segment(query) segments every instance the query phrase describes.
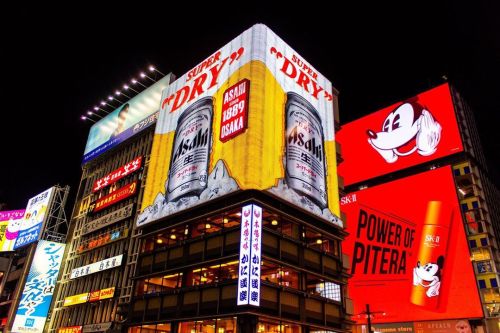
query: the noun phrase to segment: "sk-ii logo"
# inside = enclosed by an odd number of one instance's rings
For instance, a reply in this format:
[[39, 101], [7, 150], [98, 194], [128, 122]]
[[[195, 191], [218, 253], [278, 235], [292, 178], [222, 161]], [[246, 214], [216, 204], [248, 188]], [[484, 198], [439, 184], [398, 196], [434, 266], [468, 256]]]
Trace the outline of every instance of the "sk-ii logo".
[[435, 153], [441, 138], [441, 133], [442, 127], [434, 118], [429, 110], [425, 107], [413, 100], [409, 100], [396, 108], [387, 116], [382, 125], [382, 129], [379, 133], [369, 129], [366, 132], [368, 136], [368, 143], [384, 158], [387, 163], [393, 163], [397, 161], [399, 157], [407, 156], [416, 152], [420, 155], [425, 156], [429, 156]]
[[427, 234], [425, 237], [425, 243], [426, 245], [431, 247], [435, 247], [439, 246], [440, 238], [440, 236], [432, 235]]

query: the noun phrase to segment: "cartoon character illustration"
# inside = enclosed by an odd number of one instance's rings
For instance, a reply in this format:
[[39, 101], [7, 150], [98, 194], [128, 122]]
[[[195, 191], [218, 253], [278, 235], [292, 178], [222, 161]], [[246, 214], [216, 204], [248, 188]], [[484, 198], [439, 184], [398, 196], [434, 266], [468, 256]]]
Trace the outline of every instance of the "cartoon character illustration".
[[367, 130], [368, 140], [369, 144], [389, 163], [393, 163], [397, 161], [400, 156], [407, 156], [415, 152], [423, 156], [427, 156], [431, 155], [435, 152], [440, 141], [442, 127], [425, 107], [415, 101], [411, 100], [402, 104], [392, 111], [386, 118], [383, 123], [381, 132], [376, 132], [370, 129]]
[[426, 294], [429, 298], [430, 297], [438, 296], [440, 288], [441, 282], [441, 269], [443, 268], [444, 260], [444, 256], [439, 256], [436, 263], [427, 263], [422, 266], [419, 260], [413, 270], [413, 285], [417, 287], [419, 285], [427, 289]]
[[18, 219], [10, 219], [5, 232], [5, 239], [1, 250], [4, 251], [11, 251], [20, 231], [21, 225], [24, 221], [24, 220], [25, 219], [22, 218]]

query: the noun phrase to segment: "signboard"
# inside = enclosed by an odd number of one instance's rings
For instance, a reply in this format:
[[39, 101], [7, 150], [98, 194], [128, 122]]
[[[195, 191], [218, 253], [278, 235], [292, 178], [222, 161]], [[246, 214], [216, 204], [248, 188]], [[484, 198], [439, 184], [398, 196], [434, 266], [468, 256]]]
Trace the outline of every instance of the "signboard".
[[164, 217], [236, 191], [249, 189], [264, 190], [325, 220], [343, 226], [339, 218], [333, 105], [334, 97], [331, 83], [296, 52], [264, 25], [258, 24], [247, 30], [185, 74], [162, 92], [160, 116], [157, 123], [141, 212], [136, 225], [141, 226]]
[[135, 194], [137, 190], [137, 181], [133, 181], [132, 183], [126, 185], [97, 200], [93, 206], [91, 210], [92, 213], [98, 212], [131, 196]]
[[118, 222], [124, 219], [132, 216], [134, 204], [130, 204], [110, 213], [91, 221], [86, 223], [82, 228], [82, 236], [100, 229]]
[[[466, 318], [481, 318], [483, 314], [458, 203], [454, 180], [450, 167], [444, 167], [352, 193], [341, 199], [341, 209], [346, 215], [348, 236], [342, 245], [344, 252], [350, 256], [352, 277], [348, 285], [348, 292], [354, 303], [354, 314], [363, 312], [365, 304], [370, 304], [372, 311], [386, 314], [373, 317], [372, 322], [379, 323]], [[366, 322], [365, 317], [355, 318], [359, 322]]]
[[461, 152], [463, 148], [456, 118], [449, 85], [444, 84], [406, 100], [395, 104], [352, 122], [342, 126], [336, 137], [342, 148], [342, 156], [344, 160], [339, 166], [339, 174], [343, 177], [345, 187], [365, 180], [424, 163], [449, 155]]
[[12, 251], [14, 247], [15, 242], [18, 236], [21, 225], [24, 219], [25, 210], [15, 210], [11, 211], [0, 211], [0, 252], [7, 251]]
[[14, 250], [34, 242], [38, 240], [41, 234], [50, 208], [52, 196], [55, 189], [52, 187], [29, 200], [26, 209], [24, 219], [21, 224], [17, 238], [14, 245]]
[[120, 106], [101, 120], [97, 122], [91, 127], [84, 153], [83, 164], [88, 162], [147, 128], [156, 122], [158, 114], [157, 113], [162, 90], [169, 86], [172, 76], [169, 74], [146, 89], [139, 94], [135, 96], [126, 103]]
[[82, 304], [87, 302], [89, 298], [89, 293], [84, 293], [76, 295], [70, 296], [69, 296], [64, 299], [63, 306], [71, 306], [79, 304]]
[[66, 327], [60, 328], [58, 329], [58, 333], [81, 333], [82, 331], [82, 326], [74, 326], [70, 327]]
[[101, 332], [105, 332], [111, 328], [112, 324], [112, 322], [108, 322], [104, 323], [94, 324], [84, 325], [83, 328], [83, 333]]
[[240, 248], [239, 268], [237, 305], [251, 305], [260, 306], [260, 286], [261, 264], [261, 250], [262, 228], [262, 208], [255, 205], [247, 205], [242, 208], [241, 219]]
[[140, 169], [142, 162], [142, 155], [113, 171], [104, 177], [96, 180], [93, 185], [92, 192], [96, 192], [106, 187], [131, 174]]
[[72, 270], [70, 275], [70, 279], [73, 279], [92, 274], [102, 271], [118, 267], [122, 264], [123, 254], [103, 260], [82, 267], [76, 268]]
[[51, 303], [54, 290], [57, 280], [62, 260], [64, 254], [65, 244], [42, 240], [39, 240], [33, 259], [24, 287], [12, 328], [13, 333], [29, 332], [30, 333], [42, 333]]

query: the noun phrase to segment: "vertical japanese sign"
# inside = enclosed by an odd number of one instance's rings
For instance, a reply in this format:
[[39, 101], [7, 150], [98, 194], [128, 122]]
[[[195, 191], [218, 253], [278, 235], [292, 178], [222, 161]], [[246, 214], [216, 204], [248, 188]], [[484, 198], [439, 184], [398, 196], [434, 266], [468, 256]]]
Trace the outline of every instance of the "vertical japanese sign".
[[53, 187], [45, 191], [30, 199], [26, 208], [24, 219], [21, 223], [18, 236], [15, 242], [13, 250], [15, 250], [38, 240], [42, 232], [45, 221], [47, 217], [55, 187]]
[[262, 225], [262, 208], [255, 205], [246, 205], [242, 209], [239, 268], [237, 305], [246, 305], [248, 304], [258, 306], [260, 305], [260, 276]]
[[25, 332], [36, 333], [42, 333], [50, 306], [65, 248], [65, 244], [42, 240], [40, 240], [37, 247], [23, 291], [12, 328], [12, 333], [21, 333]]

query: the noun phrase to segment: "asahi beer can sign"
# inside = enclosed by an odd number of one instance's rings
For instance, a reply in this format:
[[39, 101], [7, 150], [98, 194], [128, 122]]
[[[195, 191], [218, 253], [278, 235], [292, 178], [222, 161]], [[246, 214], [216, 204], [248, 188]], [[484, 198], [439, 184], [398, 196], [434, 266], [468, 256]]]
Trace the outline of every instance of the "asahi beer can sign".
[[327, 206], [327, 197], [325, 175], [325, 164], [323, 130], [322, 125], [318, 114], [314, 107], [298, 94], [294, 93], [288, 93], [286, 107], [286, 179], [288, 186], [297, 192], [303, 194], [315, 203], [322, 209]]
[[213, 101], [212, 97], [206, 97], [191, 105], [178, 120], [170, 164], [170, 168], [167, 186], [167, 201], [173, 201], [183, 196], [190, 195], [199, 195], [207, 187], [208, 175], [208, 166], [212, 136], [211, 136], [213, 109]]
[[166, 88], [162, 93], [160, 114], [157, 122], [142, 204], [137, 223], [139, 227], [179, 212], [240, 190], [254, 190], [265, 191], [276, 198], [327, 221], [342, 227], [342, 223], [338, 218], [339, 206], [334, 128], [334, 106], [336, 98], [331, 83], [295, 51], [264, 25], [257, 23], [194, 67]]

